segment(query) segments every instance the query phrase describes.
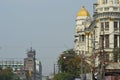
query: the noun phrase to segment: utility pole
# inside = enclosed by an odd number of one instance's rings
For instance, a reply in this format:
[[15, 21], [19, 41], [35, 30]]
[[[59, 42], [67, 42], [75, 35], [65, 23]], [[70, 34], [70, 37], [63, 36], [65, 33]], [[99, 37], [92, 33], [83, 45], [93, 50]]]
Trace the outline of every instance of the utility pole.
[[119, 35], [118, 33], [119, 38], [119, 42], [118, 53], [118, 62], [120, 62], [120, 21], [119, 24]]
[[[99, 80], [105, 80], [105, 61], [104, 63], [105, 57], [104, 44], [104, 40], [105, 36], [104, 32], [104, 28], [103, 26], [103, 30], [102, 41], [102, 48], [101, 50], [100, 48], [100, 77], [101, 79]], [[102, 50], [102, 52], [101, 51]]]
[[[91, 70], [92, 74], [92, 80], [96, 79], [95, 78], [94, 74], [95, 72], [95, 29], [93, 32], [93, 37], [92, 41], [93, 45], [93, 49], [92, 53], [93, 51], [92, 57], [93, 55], [92, 62], [92, 72]], [[96, 27], [95, 26], [95, 28], [96, 28]]]
[[36, 59], [35, 55], [36, 57], [36, 53], [37, 52], [33, 51], [34, 55], [33, 59], [34, 61], [34, 75], [33, 76], [34, 80], [36, 80]]
[[82, 64], [83, 55], [80, 54], [81, 58], [81, 79], [83, 80], [83, 62]]
[[55, 73], [56, 70], [55, 69], [55, 63], [54, 65], [54, 70], [53, 68], [54, 72], [54, 73], [53, 73], [55, 77], [55, 75], [56, 71]]

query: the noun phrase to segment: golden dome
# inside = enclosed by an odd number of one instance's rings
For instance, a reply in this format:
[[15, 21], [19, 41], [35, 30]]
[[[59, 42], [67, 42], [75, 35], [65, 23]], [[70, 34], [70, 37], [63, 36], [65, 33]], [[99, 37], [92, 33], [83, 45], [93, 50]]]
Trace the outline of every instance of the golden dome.
[[78, 12], [77, 16], [90, 16], [88, 11], [86, 10], [84, 6], [83, 6], [81, 10]]

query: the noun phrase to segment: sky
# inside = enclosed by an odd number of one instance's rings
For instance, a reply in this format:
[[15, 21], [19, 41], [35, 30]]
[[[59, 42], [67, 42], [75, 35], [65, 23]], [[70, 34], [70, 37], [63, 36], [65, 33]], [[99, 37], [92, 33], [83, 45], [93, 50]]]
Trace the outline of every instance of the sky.
[[53, 65], [56, 64], [59, 56], [62, 52], [69, 49], [74, 48], [74, 44], [75, 26], [75, 21], [77, 13], [81, 8], [83, 6], [85, 6], [90, 13], [92, 17], [93, 11], [93, 3], [97, 2], [95, 1], [97, 0], [0, 0], [0, 58], [11, 58], [22, 59], [26, 57], [27, 50], [31, 49], [29, 48], [31, 47], [36, 50], [36, 55], [37, 59], [41, 61], [42, 65], [42, 70], [43, 75], [48, 75], [53, 73]]

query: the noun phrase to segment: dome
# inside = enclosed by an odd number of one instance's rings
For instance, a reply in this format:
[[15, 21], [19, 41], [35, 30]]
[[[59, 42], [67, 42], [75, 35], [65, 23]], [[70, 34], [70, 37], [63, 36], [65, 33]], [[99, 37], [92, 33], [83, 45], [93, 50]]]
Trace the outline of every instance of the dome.
[[81, 10], [78, 12], [77, 16], [90, 16], [88, 11], [86, 10], [84, 6], [83, 6]]

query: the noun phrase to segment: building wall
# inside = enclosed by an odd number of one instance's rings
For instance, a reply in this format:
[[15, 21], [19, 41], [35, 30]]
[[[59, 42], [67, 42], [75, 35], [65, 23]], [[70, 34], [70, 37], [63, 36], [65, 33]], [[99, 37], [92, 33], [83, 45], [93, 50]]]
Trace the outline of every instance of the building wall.
[[0, 61], [0, 67], [5, 68], [9, 67], [13, 69], [13, 71], [18, 70], [19, 70], [23, 69], [24, 65], [23, 60], [10, 59], [3, 59], [1, 60]]
[[[93, 67], [99, 67], [101, 64], [106, 66], [106, 63], [108, 66], [111, 62], [116, 63], [114, 62], [120, 63], [120, 50], [119, 52], [120, 44], [120, 0], [98, 0], [96, 4], [94, 4], [94, 10], [93, 19], [88, 26], [84, 25], [80, 25], [83, 21], [83, 17], [85, 21], [85, 19], [87, 19], [88, 15], [87, 17], [83, 16], [77, 16], [76, 25], [76, 30], [77, 28], [75, 35], [75, 49], [77, 53], [81, 56], [81, 54], [86, 57], [86, 61], [87, 63], [89, 58], [90, 62], [89, 64], [93, 65]], [[85, 41], [80, 41], [81, 37], [80, 35], [84, 35], [85, 37]], [[115, 77], [116, 76], [109, 76], [111, 77], [107, 77], [111, 80], [116, 80]], [[114, 52], [114, 49], [117, 48], [117, 52]], [[77, 29], [78, 26], [80, 29]], [[88, 21], [84, 22], [85, 23]], [[116, 57], [114, 56], [117, 55]], [[117, 59], [116, 61], [114, 60]], [[113, 68], [112, 66], [111, 69]], [[116, 69], [115, 66], [114, 68]], [[84, 30], [83, 28], [84, 26]], [[81, 31], [79, 30], [81, 29]], [[83, 53], [85, 54], [82, 54]]]

